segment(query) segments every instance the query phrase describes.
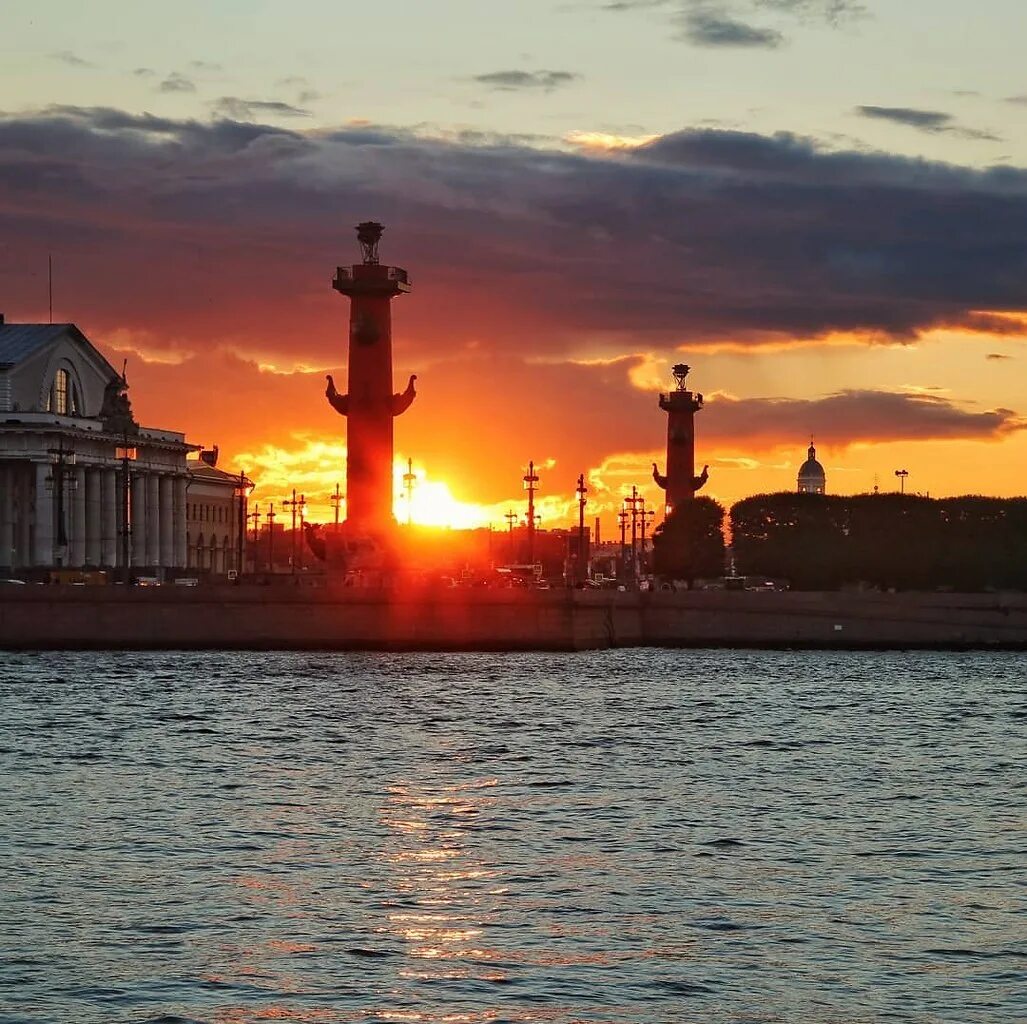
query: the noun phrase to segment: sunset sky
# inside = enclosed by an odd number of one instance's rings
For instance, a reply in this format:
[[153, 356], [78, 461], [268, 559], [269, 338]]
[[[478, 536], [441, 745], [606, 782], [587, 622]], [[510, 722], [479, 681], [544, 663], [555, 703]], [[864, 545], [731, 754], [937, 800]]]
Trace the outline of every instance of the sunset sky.
[[345, 381], [348, 303], [329, 287], [334, 266], [358, 259], [352, 225], [369, 218], [386, 223], [382, 260], [408, 269], [415, 288], [393, 304], [397, 390], [416, 371], [420, 396], [397, 424], [397, 460], [411, 457], [423, 478], [421, 517], [503, 524], [529, 458], [542, 466], [543, 527], [569, 516], [580, 471], [609, 532], [623, 488], [642, 484], [656, 501], [649, 463], [663, 460], [666, 422], [656, 396], [673, 385], [668, 367], [684, 360], [707, 403], [697, 420], [697, 464], [711, 464], [707, 493], [727, 504], [753, 492], [792, 489], [812, 433], [833, 493], [896, 489], [895, 469], [909, 469], [907, 489], [936, 494], [1027, 492], [1027, 79], [1022, 53], [1027, 7], [1013, 0], [868, 0], [395, 0], [387, 5], [339, 2], [50, 2], [4, 10], [0, 112], [0, 308], [11, 322], [47, 319], [47, 253], [54, 254], [56, 320], [76, 322], [118, 367], [127, 356], [134, 409], [144, 424], [185, 431], [194, 442], [221, 446], [223, 468], [248, 468], [264, 502], [296, 485], [327, 518], [327, 493], [344, 478], [345, 424], [322, 397], [326, 371]]

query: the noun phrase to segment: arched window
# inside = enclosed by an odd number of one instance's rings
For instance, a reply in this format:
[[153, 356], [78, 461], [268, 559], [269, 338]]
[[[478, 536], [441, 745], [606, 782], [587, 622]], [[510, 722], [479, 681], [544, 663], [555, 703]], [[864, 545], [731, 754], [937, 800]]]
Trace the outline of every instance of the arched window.
[[53, 395], [53, 411], [59, 415], [68, 415], [70, 403], [70, 378], [67, 370], [62, 367], [57, 369], [54, 380]]
[[195, 567], [202, 570], [206, 568], [205, 559], [206, 547], [205, 549], [203, 535], [201, 534], [197, 537], [196, 550]]
[[210, 541], [209, 562], [209, 568], [214, 572], [220, 572], [220, 567], [218, 557], [218, 549], [216, 536], [212, 536]]

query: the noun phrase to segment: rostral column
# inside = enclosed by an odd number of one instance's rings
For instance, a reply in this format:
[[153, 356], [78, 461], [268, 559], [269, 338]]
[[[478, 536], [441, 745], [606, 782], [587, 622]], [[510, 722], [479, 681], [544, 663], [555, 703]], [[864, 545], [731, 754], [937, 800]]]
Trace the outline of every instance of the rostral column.
[[337, 269], [332, 288], [351, 299], [348, 356], [348, 392], [344, 395], [337, 392], [332, 376], [327, 376], [326, 396], [331, 406], [348, 419], [346, 516], [347, 532], [369, 536], [383, 536], [393, 528], [393, 419], [407, 410], [415, 398], [415, 375], [411, 375], [405, 392], [393, 393], [392, 368], [391, 301], [397, 295], [411, 291], [407, 270], [379, 264], [378, 247], [384, 228], [380, 223], [367, 221], [356, 228], [363, 262]]
[[666, 502], [668, 514], [683, 503], [694, 499], [696, 493], [708, 480], [708, 466], [704, 466], [702, 473], [696, 477], [694, 473], [694, 443], [695, 439], [694, 414], [703, 408], [703, 397], [701, 393], [694, 393], [687, 389], [685, 383], [690, 367], [684, 364], [677, 364], [672, 369], [677, 388], [668, 394], [660, 394], [659, 407], [668, 413], [666, 475], [659, 474], [657, 465], [653, 463], [653, 477], [657, 484], [666, 491]]

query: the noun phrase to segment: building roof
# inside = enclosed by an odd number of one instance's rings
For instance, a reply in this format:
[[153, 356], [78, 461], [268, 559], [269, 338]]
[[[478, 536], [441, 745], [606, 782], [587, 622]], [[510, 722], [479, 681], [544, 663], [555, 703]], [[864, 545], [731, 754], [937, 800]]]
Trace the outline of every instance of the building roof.
[[0, 366], [9, 366], [18, 364], [38, 350], [69, 331], [81, 337], [79, 330], [74, 324], [14, 324], [0, 323]]
[[[225, 483], [235, 485], [239, 484], [239, 474], [232, 474], [208, 465], [198, 460], [188, 460], [187, 467], [194, 478], [206, 480], [217, 483]], [[247, 483], [253, 482], [246, 478]]]
[[808, 459], [803, 463], [798, 472], [798, 478], [800, 481], [805, 480], [825, 481], [826, 477], [825, 470], [817, 460], [814, 446], [811, 444], [808, 450]]

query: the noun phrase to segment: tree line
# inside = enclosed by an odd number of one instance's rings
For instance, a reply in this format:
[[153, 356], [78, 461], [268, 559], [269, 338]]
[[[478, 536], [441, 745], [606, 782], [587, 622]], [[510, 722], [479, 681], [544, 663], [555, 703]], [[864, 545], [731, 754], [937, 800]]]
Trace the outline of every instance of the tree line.
[[[915, 495], [881, 494], [830, 496], [787, 492], [752, 496], [732, 505], [728, 518], [736, 573], [786, 580], [793, 589], [831, 589], [860, 584], [886, 589], [979, 591], [991, 588], [1027, 590], [1027, 498], [1010, 499], [975, 496], [935, 499]], [[724, 509], [710, 498], [699, 498], [676, 509], [654, 536], [654, 569], [659, 575], [687, 580], [724, 574]]]

